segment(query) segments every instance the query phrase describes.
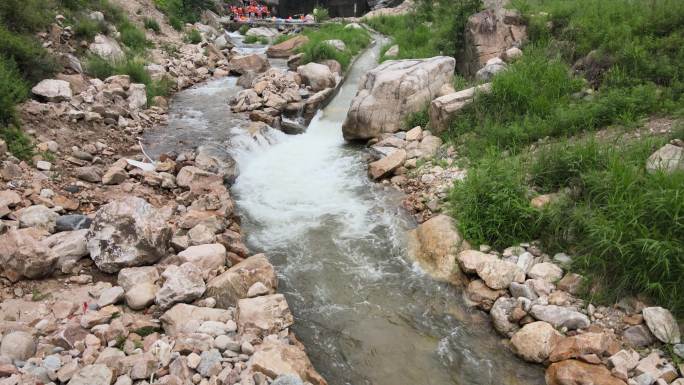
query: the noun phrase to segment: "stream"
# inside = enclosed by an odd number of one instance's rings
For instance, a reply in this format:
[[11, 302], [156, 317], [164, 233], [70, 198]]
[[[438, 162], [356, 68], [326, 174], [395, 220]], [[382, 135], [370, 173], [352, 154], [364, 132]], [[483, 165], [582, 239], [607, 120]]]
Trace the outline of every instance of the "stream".
[[[182, 152], [203, 144], [225, 146], [239, 163], [240, 175], [232, 189], [248, 245], [252, 251], [266, 253], [278, 272], [280, 290], [287, 298], [296, 320], [294, 331], [304, 344], [315, 367], [333, 385], [543, 385], [543, 367], [525, 363], [514, 356], [492, 328], [488, 315], [464, 305], [462, 289], [436, 282], [426, 275], [407, 257], [405, 231], [417, 225], [400, 207], [401, 193], [368, 180], [360, 146], [346, 144], [342, 137], [341, 126], [364, 73], [376, 65], [381, 44], [377, 44], [360, 56], [349, 72], [346, 82], [331, 103], [314, 117], [306, 133], [292, 137], [271, 129], [252, 135], [247, 130], [249, 123], [244, 117], [230, 113], [228, 99], [240, 90], [234, 77], [210, 81], [179, 93], [171, 100], [169, 125], [146, 133], [145, 141], [150, 153], [156, 155], [168, 151]], [[243, 52], [259, 52], [264, 47], [242, 45]]]

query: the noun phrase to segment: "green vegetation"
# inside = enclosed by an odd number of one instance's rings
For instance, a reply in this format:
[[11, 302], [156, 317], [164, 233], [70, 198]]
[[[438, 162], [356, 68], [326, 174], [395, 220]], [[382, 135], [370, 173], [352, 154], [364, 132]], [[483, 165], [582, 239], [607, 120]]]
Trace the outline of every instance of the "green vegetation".
[[[419, 0], [416, 13], [396, 16], [382, 16], [365, 20], [372, 28], [392, 38], [394, 44], [399, 44], [399, 56], [395, 59], [423, 58], [441, 55], [456, 56], [463, 45], [463, 33], [468, 17], [478, 11], [482, 5], [481, 0], [458, 0], [439, 2], [428, 0]], [[382, 60], [387, 59], [383, 56]]]
[[176, 30], [181, 30], [184, 23], [194, 23], [200, 20], [201, 12], [206, 9], [215, 11], [215, 2], [208, 0], [154, 0], [155, 6], [169, 17], [170, 23]]
[[108, 31], [107, 24], [103, 22], [99, 22], [91, 19], [87, 17], [83, 17], [78, 19], [75, 23], [73, 27], [76, 37], [87, 40], [91, 40], [98, 34], [106, 34]]
[[270, 44], [270, 42], [268, 38], [262, 36], [260, 37], [255, 36], [251, 35], [253, 36], [246, 36], [244, 40], [245, 44], [259, 44], [266, 45]]
[[160, 33], [161, 32], [161, 28], [159, 24], [156, 20], [149, 18], [145, 17], [147, 18], [144, 18], [144, 25], [146, 29], [150, 29], [156, 33]]
[[244, 36], [248, 32], [251, 27], [249, 25], [245, 24], [244, 24], [240, 26], [239, 30], [238, 30], [240, 34]]
[[[679, 316], [684, 315], [684, 192], [684, 173], [647, 173], [644, 166], [649, 155], [666, 142], [667, 138], [625, 139], [621, 132], [641, 126], [645, 118], [654, 114], [681, 116], [684, 109], [684, 42], [684, 3], [676, 0], [616, 0], [608, 2], [599, 0], [519, 0], [513, 5], [522, 10], [529, 25], [530, 41], [524, 48], [524, 56], [494, 78], [491, 93], [478, 95], [443, 135], [444, 139], [456, 146], [469, 165], [468, 177], [454, 186], [449, 196], [449, 206], [466, 238], [476, 244], [486, 243], [501, 249], [523, 241], [540, 240], [547, 251], [564, 250], [576, 255], [572, 268], [592, 279], [599, 288], [592, 292], [593, 300], [612, 300], [628, 294], [647, 294], [659, 304], [670, 308]], [[385, 18], [370, 21], [376, 29], [389, 31], [401, 48], [401, 57], [433, 55], [438, 51], [411, 44], [411, 36], [400, 36], [412, 21], [410, 15], [404, 18]], [[543, 209], [532, 208], [530, 199], [547, 192], [557, 197]], [[592, 141], [593, 133], [607, 128], [612, 135], [603, 134]], [[424, 123], [425, 115], [418, 114], [411, 118]], [[464, 85], [463, 80], [455, 80], [455, 84]], [[681, 130], [674, 136], [682, 138]]]
[[[348, 67], [353, 57], [370, 44], [371, 40], [370, 34], [364, 29], [345, 29], [345, 24], [335, 23], [323, 24], [319, 29], [306, 29], [301, 33], [309, 38], [309, 42], [301, 47], [298, 52], [304, 53], [303, 63], [316, 62], [330, 59], [338, 61], [344, 70]], [[344, 42], [346, 46], [345, 51], [340, 51], [324, 41], [336, 39]]]
[[129, 48], [134, 51], [138, 52], [142, 52], [151, 45], [147, 40], [144, 31], [143, 31], [129, 21], [125, 21], [118, 26], [121, 36], [121, 41]]
[[85, 66], [87, 73], [91, 76], [96, 77], [102, 80], [114, 75], [126, 75], [130, 76], [132, 82], [137, 83], [145, 84], [146, 88], [148, 103], [151, 103], [154, 96], [169, 96], [173, 86], [172, 82], [166, 78], [155, 81], [151, 78], [145, 67], [146, 62], [142, 59], [137, 57], [131, 57], [119, 63], [113, 63], [93, 55], [88, 58]]
[[313, 13], [314, 18], [317, 23], [321, 23], [326, 21], [330, 19], [328, 8], [318, 6], [314, 8]]
[[186, 35], [186, 40], [191, 43], [194, 44], [198, 44], [202, 42], [202, 37], [200, 33], [197, 29], [191, 29]]

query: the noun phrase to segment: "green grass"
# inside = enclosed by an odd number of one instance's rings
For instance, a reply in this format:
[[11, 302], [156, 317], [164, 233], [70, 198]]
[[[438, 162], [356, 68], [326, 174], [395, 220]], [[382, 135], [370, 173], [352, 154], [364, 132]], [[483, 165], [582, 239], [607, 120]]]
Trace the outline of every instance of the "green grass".
[[187, 32], [185, 39], [187, 41], [190, 43], [194, 44], [198, 44], [202, 42], [202, 37], [200, 32], [196, 29], [191, 29], [191, 30]]
[[16, 66], [23, 78], [27, 80], [30, 84], [34, 84], [43, 79], [48, 78], [58, 71], [60, 68], [55, 59], [41, 45], [37, 40], [31, 37], [14, 33], [6, 29], [0, 25], [0, 56], [11, 60], [15, 62]]
[[138, 52], [142, 52], [150, 46], [150, 42], [147, 40], [144, 32], [132, 23], [128, 21], [125, 21], [118, 26], [121, 36], [121, 41], [129, 48], [134, 51]]
[[181, 31], [183, 23], [194, 23], [200, 20], [201, 11], [206, 9], [216, 11], [216, 3], [210, 0], [154, 0], [155, 6], [169, 17], [170, 22], [175, 29]]
[[[370, 34], [365, 29], [345, 29], [345, 24], [335, 23], [323, 24], [319, 29], [306, 29], [301, 33], [309, 38], [309, 42], [300, 47], [298, 51], [304, 54], [302, 61], [305, 64], [311, 62], [318, 62], [329, 59], [338, 61], [344, 70], [348, 67], [353, 57], [370, 44], [371, 40]], [[346, 51], [340, 51], [323, 41], [337, 39], [342, 40], [346, 46]]]
[[145, 17], [147, 18], [144, 18], [144, 24], [145, 28], [154, 31], [155, 33], [159, 33], [161, 32], [161, 28], [159, 24], [156, 20], [149, 18]]
[[[398, 16], [383, 16], [367, 19], [366, 23], [379, 32], [391, 37], [393, 44], [399, 44], [399, 56], [391, 59], [425, 58], [441, 55], [456, 56], [463, 45], [463, 33], [468, 17], [478, 11], [482, 7], [481, 0], [455, 0], [447, 2], [435, 2], [428, 0], [419, 0], [417, 12]], [[387, 60], [383, 52], [382, 60]]]
[[270, 42], [268, 38], [261, 36], [263, 37], [251, 36], [246, 36], [244, 40], [245, 44], [256, 44], [258, 43], [264, 45], [268, 45]]
[[244, 24], [240, 26], [239, 30], [238, 30], [241, 35], [245, 36], [247, 32], [248, 32], [251, 27], [249, 25], [245, 24]]
[[75, 34], [78, 38], [87, 40], [91, 40], [98, 34], [107, 34], [108, 30], [106, 23], [93, 20], [87, 17], [80, 18], [74, 23], [73, 28]]
[[0, 126], [7, 126], [12, 123], [15, 123], [15, 113], [14, 106], [25, 99], [28, 95], [28, 86], [22, 78], [13, 61], [5, 59], [0, 55], [0, 90], [3, 90], [0, 93]]
[[[644, 168], [647, 157], [668, 139], [659, 136], [627, 141], [621, 133], [641, 125], [651, 115], [679, 115], [684, 108], [684, 2], [673, 0], [575, 0], [517, 0], [513, 4], [522, 10], [529, 24], [530, 41], [523, 49], [525, 55], [493, 79], [491, 93], [477, 96], [475, 102], [463, 110], [443, 136], [446, 141], [455, 144], [469, 167], [468, 177], [454, 186], [449, 195], [449, 207], [465, 237], [475, 244], [485, 243], [500, 248], [538, 239], [548, 252], [565, 251], [576, 256], [572, 269], [592, 279], [592, 301], [612, 301], [627, 295], [647, 294], [657, 304], [670, 308], [679, 318], [684, 315], [684, 172], [648, 174]], [[414, 21], [408, 18], [375, 20], [379, 30], [400, 31]], [[537, 194], [558, 193], [558, 199], [544, 209], [532, 209], [530, 202]], [[424, 55], [423, 51], [412, 51], [411, 37], [392, 34], [405, 55]], [[614, 134], [592, 139], [594, 133], [607, 127]], [[682, 139], [682, 131], [674, 135]]]
[[318, 6], [313, 9], [313, 14], [314, 18], [317, 23], [321, 23], [326, 21], [330, 19], [330, 17], [328, 9], [324, 7]]

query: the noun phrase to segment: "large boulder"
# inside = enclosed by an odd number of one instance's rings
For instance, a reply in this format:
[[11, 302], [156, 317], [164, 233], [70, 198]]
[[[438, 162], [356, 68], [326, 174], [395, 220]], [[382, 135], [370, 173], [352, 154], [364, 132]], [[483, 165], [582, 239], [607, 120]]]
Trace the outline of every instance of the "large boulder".
[[257, 283], [261, 283], [267, 288], [269, 293], [274, 294], [277, 287], [277, 278], [273, 267], [264, 254], [259, 254], [248, 258], [232, 267], [227, 271], [208, 282], [207, 287], [207, 296], [214, 298], [216, 300], [217, 306], [225, 308], [235, 306], [240, 299], [247, 298], [250, 287]]
[[285, 298], [282, 294], [273, 294], [271, 295], [248, 298], [238, 300], [236, 318], [239, 330], [243, 333], [254, 333], [258, 335], [263, 335], [276, 334], [294, 323], [294, 319], [287, 302]]
[[295, 375], [308, 382], [314, 385], [327, 385], [326, 380], [317, 373], [307, 356], [304, 350], [295, 345], [289, 345], [274, 338], [267, 338], [254, 354], [248, 363], [251, 367], [253, 371], [262, 373], [271, 378], [280, 377], [272, 384], [294, 384], [297, 382], [284, 382], [281, 376], [290, 375]]
[[256, 27], [248, 30], [245, 35], [247, 36], [251, 36], [259, 38], [265, 38], [271, 40], [275, 39], [279, 34], [278, 30], [274, 28], [264, 27]]
[[88, 234], [88, 248], [91, 257], [99, 269], [108, 273], [115, 273], [125, 267], [131, 267], [152, 264], [165, 256], [171, 239], [171, 230], [167, 225], [165, 216], [158, 210], [142, 199], [137, 197], [130, 197], [124, 200], [118, 200], [101, 207], [97, 212], [91, 228]]
[[97, 34], [94, 39], [94, 42], [90, 44], [89, 49], [91, 52], [99, 56], [104, 59], [111, 61], [117, 61], [122, 60], [125, 56], [125, 54], [116, 40], [110, 37], [103, 35]]
[[546, 371], [545, 378], [547, 385], [588, 385], [592, 384], [601, 385], [626, 385], [625, 382], [611, 375], [610, 371], [604, 365], [594, 365], [576, 360], [567, 360], [551, 364]]
[[317, 63], [308, 63], [308, 64], [298, 67], [297, 72], [302, 78], [303, 82], [310, 87], [315, 92], [336, 86], [336, 78], [328, 66]]
[[463, 51], [459, 56], [459, 72], [471, 77], [491, 59], [503, 56], [509, 48], [521, 45], [527, 37], [527, 30], [522, 17], [518, 11], [502, 8], [484, 10], [469, 17], [465, 31], [465, 42]]
[[299, 35], [281, 43], [271, 46], [267, 50], [267, 56], [271, 58], [288, 58], [296, 53], [297, 49], [302, 46], [309, 42], [309, 38], [303, 35]]
[[470, 248], [469, 244], [465, 241], [456, 228], [455, 222], [451, 217], [444, 215], [438, 215], [420, 225], [415, 229], [408, 232], [408, 252], [410, 257], [419, 262], [422, 268], [434, 277], [439, 280], [456, 284], [464, 284], [465, 278], [456, 261], [456, 256], [459, 252]]
[[670, 144], [666, 144], [650, 156], [647, 161], [646, 169], [650, 172], [662, 171], [668, 173], [684, 170], [684, 147], [681, 147]]
[[405, 120], [409, 115], [420, 111], [436, 97], [444, 84], [450, 83], [453, 77], [455, 61], [452, 57], [435, 57], [427, 59], [415, 60], [388, 61], [367, 72], [360, 81], [361, 87], [352, 102], [346, 119], [343, 125], [343, 132], [345, 140], [364, 140], [379, 136], [382, 132], [395, 132], [401, 129]]
[[445, 95], [437, 98], [432, 101], [429, 108], [430, 124], [431, 131], [436, 134], [440, 133], [447, 129], [451, 123], [463, 108], [470, 104], [478, 93], [488, 93], [491, 89], [491, 84], [487, 83], [481, 85]]
[[72, 97], [72, 92], [70, 84], [66, 81], [53, 79], [44, 79], [35, 86], [31, 90], [34, 95], [41, 100], [49, 102], [54, 102], [69, 101]]
[[516, 332], [511, 339], [511, 344], [515, 353], [527, 361], [537, 363], [541, 363], [546, 360], [562, 337], [563, 336], [552, 327], [548, 322], [538, 321], [524, 325], [522, 329]]
[[12, 281], [15, 282], [23, 277], [33, 279], [43, 277], [53, 272], [53, 267], [57, 261], [57, 257], [50, 248], [39, 241], [42, 234], [39, 230], [28, 228], [30, 229], [11, 230], [0, 236], [0, 262], [2, 265], [3, 275]]
[[236, 73], [242, 75], [248, 72], [248, 71], [252, 71], [256, 73], [260, 73], [264, 72], [270, 68], [270, 64], [266, 56], [261, 54], [250, 54], [252, 55], [236, 56], [232, 57], [229, 63], [229, 67], [231, 72]]
[[681, 340], [681, 335], [678, 324], [672, 314], [668, 310], [661, 307], [649, 307], [642, 310], [643, 317], [648, 327], [658, 340], [670, 344], [678, 344]]
[[26, 332], [20, 331], [15, 331], [3, 336], [1, 345], [0, 346], [0, 354], [4, 357], [14, 360], [24, 361], [32, 357], [36, 351], [36, 342], [32, 335]]

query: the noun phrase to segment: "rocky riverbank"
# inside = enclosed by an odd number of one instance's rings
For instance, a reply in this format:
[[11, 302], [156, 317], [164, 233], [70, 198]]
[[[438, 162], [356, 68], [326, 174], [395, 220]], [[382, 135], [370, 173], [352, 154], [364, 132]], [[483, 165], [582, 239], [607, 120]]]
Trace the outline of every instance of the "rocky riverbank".
[[[490, 314], [495, 329], [505, 338], [510, 349], [522, 359], [547, 366], [546, 381], [549, 385], [588, 384], [684, 384], [684, 352], [678, 323], [667, 309], [651, 306], [638, 299], [626, 298], [611, 306], [598, 306], [578, 296], [585, 278], [567, 270], [573, 258], [565, 253], [549, 255], [535, 242], [514, 245], [498, 252], [485, 245], [474, 251], [457, 229], [454, 219], [443, 214], [448, 191], [454, 182], [466, 178], [467, 170], [459, 166], [459, 157], [454, 147], [443, 143], [438, 136], [477, 93], [490, 91], [487, 81], [522, 54], [517, 45], [524, 33], [513, 11], [487, 10], [470, 18], [469, 40], [476, 42], [468, 58], [460, 64], [484, 83], [479, 86], [456, 92], [450, 85], [456, 60], [447, 57], [387, 62], [368, 73], [361, 82], [362, 86], [352, 104], [343, 129], [346, 140], [367, 140], [370, 178], [406, 192], [405, 206], [420, 224], [408, 234], [410, 255], [422, 268], [436, 279], [453, 284], [473, 307]], [[649, 160], [648, 168], [669, 168], [667, 152], [682, 152], [677, 141], [659, 150]], [[429, 103], [430, 129], [405, 127], [405, 119], [412, 113], [418, 112]], [[535, 198], [529, 204], [540, 208], [555, 198], [546, 195]], [[516, 27], [496, 29], [478, 28], [484, 22]], [[503, 30], [509, 31], [513, 36], [496, 36]]]
[[[283, 295], [277, 293], [278, 280], [272, 265], [264, 255], [252, 255], [244, 243], [240, 224], [229, 189], [237, 174], [236, 164], [226, 152], [201, 147], [192, 152], [164, 154], [154, 163], [144, 152], [137, 135], [168, 120], [168, 100], [158, 97], [148, 109], [145, 86], [122, 74], [102, 80], [86, 76], [78, 59], [71, 54], [77, 45], [68, 28], [61, 28], [59, 16], [54, 23], [55, 35], [45, 36], [46, 44], [53, 43], [73, 64], [53, 79], [44, 80], [33, 89], [34, 98], [20, 107], [22, 126], [37, 140], [40, 153], [29, 162], [14, 158], [2, 147], [0, 202], [0, 258], [2, 265], [0, 316], [0, 384], [249, 384], [327, 384], [309, 362], [305, 349], [289, 329], [295, 320]], [[159, 36], [158, 46], [173, 44], [177, 49], [155, 50], [146, 69], [153, 78], [170, 78], [176, 91], [210, 79], [246, 72], [263, 73], [268, 61], [261, 55], [241, 55], [233, 46], [228, 35], [209, 25], [195, 24], [204, 39], [201, 44], [186, 44], [178, 33]], [[106, 56], [120, 51], [116, 39], [101, 37], [89, 47], [93, 54]]]

